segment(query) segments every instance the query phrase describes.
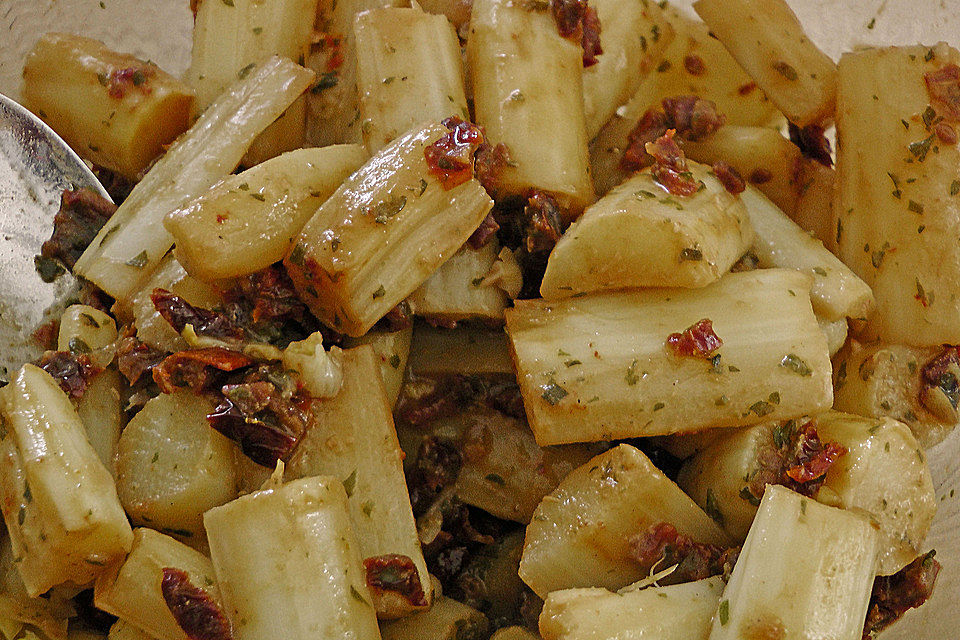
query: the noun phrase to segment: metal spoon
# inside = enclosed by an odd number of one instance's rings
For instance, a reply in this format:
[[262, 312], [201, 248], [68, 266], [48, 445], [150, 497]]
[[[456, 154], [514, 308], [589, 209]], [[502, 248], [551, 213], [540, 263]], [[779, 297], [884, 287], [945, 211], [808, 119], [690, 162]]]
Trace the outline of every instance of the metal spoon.
[[108, 198], [108, 194], [89, 168], [53, 130], [21, 105], [0, 93], [0, 368], [0, 375], [16, 371], [23, 363], [39, 356], [42, 350], [30, 337], [36, 328], [57, 315], [76, 294], [77, 282], [70, 274], [64, 274], [51, 283], [45, 283], [35, 269], [34, 260], [44, 241], [50, 237], [54, 216], [59, 208], [61, 194], [66, 189], [87, 187]]

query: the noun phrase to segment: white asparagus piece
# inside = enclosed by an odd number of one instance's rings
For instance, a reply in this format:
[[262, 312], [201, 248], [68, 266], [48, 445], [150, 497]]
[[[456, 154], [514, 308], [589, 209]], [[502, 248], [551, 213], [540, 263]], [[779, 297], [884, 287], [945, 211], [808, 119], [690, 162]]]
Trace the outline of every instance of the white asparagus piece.
[[100, 41], [65, 33], [47, 33], [42, 36], [27, 57], [24, 66], [23, 103], [46, 122], [83, 157], [119, 173], [129, 180], [136, 180], [165, 147], [189, 127], [194, 96], [189, 87], [149, 62], [144, 62], [132, 56], [111, 51]]
[[957, 119], [937, 120], [948, 113], [943, 105], [932, 100], [924, 85], [924, 75], [960, 61], [958, 51], [943, 44], [931, 49], [921, 46], [863, 50], [841, 58], [837, 118], [838, 142], [837, 179], [835, 207], [838, 256], [872, 288], [878, 305], [868, 334], [886, 343], [922, 346], [960, 343], [960, 298], [955, 293], [960, 285], [960, 245], [954, 240], [960, 231], [960, 154], [957, 145], [942, 143], [936, 133], [936, 126], [959, 127]]
[[494, 204], [475, 177], [447, 190], [431, 171], [424, 150], [448, 133], [449, 129], [441, 123], [428, 123], [393, 141], [348, 178], [324, 204], [302, 230], [284, 263], [301, 296], [316, 316], [329, 326], [352, 337], [363, 335], [382, 317], [417, 288], [464, 244]]
[[[832, 402], [831, 369], [826, 340], [814, 316], [809, 299], [810, 277], [795, 271], [772, 269], [730, 274], [701, 290], [660, 289], [596, 294], [554, 301], [535, 300], [519, 301], [505, 316], [528, 419], [540, 446], [695, 431], [716, 427], [742, 426], [814, 413], [829, 408]], [[723, 344], [713, 357], [678, 356], [667, 347], [668, 336], [685, 331], [706, 318]]]
[[[347, 489], [349, 512], [357, 538], [357, 550], [363, 559], [392, 554], [407, 556], [416, 568], [427, 607], [431, 599], [431, 585], [427, 568], [422, 552], [403, 471], [403, 453], [398, 442], [389, 401], [379, 373], [380, 365], [373, 346], [364, 345], [342, 351], [343, 382], [338, 394], [333, 398], [314, 401], [311, 410], [316, 421], [303, 437], [286, 468], [288, 479], [326, 475], [340, 477]], [[382, 595], [374, 594], [373, 602], [380, 617], [387, 619], [401, 617], [425, 606], [421, 603], [412, 602], [396, 592], [384, 591]]]
[[177, 623], [162, 594], [161, 585], [164, 568], [172, 568], [185, 572], [193, 585], [205, 591], [214, 601], [219, 602], [219, 592], [216, 586], [213, 565], [208, 557], [170, 537], [148, 528], [134, 529], [133, 545], [125, 560], [112, 566], [97, 578], [93, 600], [97, 608], [116, 616], [159, 640], [187, 640], [187, 636]]
[[791, 122], [801, 127], [831, 121], [836, 103], [837, 83], [837, 66], [829, 57], [817, 48], [805, 33], [801, 24], [785, 0], [699, 0], [692, 5], [694, 9], [720, 41]]
[[395, 407], [403, 385], [408, 359], [411, 355], [411, 343], [414, 330], [412, 325], [395, 331], [371, 331], [358, 338], [348, 339], [345, 344], [350, 347], [354, 347], [366, 344], [372, 347], [380, 365], [380, 372], [391, 408]]
[[868, 285], [817, 240], [805, 232], [755, 187], [749, 186], [739, 197], [747, 209], [751, 225], [757, 234], [752, 248], [761, 268], [784, 268], [800, 270], [812, 276], [811, 300], [817, 316], [830, 321], [838, 321], [846, 318], [865, 319], [873, 309], [873, 295]]
[[466, 320], [475, 320], [503, 323], [503, 313], [510, 299], [503, 289], [487, 281], [487, 276], [492, 270], [500, 252], [499, 244], [494, 237], [482, 249], [474, 249], [467, 245], [463, 246], [416, 290], [407, 299], [413, 313], [418, 316], [445, 322], [456, 322]]
[[290, 61], [275, 57], [258, 65], [211, 104], [196, 123], [180, 137], [137, 185], [76, 263], [74, 272], [92, 282], [117, 299], [125, 299], [149, 276], [174, 242], [172, 237], [163, 227], [163, 216], [205, 191], [235, 168], [255, 136], [265, 128], [308, 87], [313, 75]]
[[548, 596], [540, 617], [539, 627], [543, 640], [645, 640], [650, 637], [659, 640], [705, 640], [709, 633], [715, 611], [724, 586], [723, 580], [717, 576], [692, 582], [662, 587], [656, 586], [616, 593], [597, 588], [586, 588], [555, 591]]
[[752, 246], [754, 235], [747, 212], [739, 198], [729, 193], [708, 167], [691, 162], [688, 171], [704, 187], [690, 196], [671, 196], [648, 171], [634, 175], [584, 211], [583, 215], [570, 226], [551, 252], [540, 289], [541, 296], [548, 299], [561, 298], [601, 290], [658, 287], [699, 288], [718, 280]]
[[385, 8], [368, 10], [357, 15], [354, 24], [357, 52], [358, 86], [362, 113], [361, 130], [368, 152], [374, 153], [398, 136], [426, 121], [437, 121], [454, 115], [469, 121], [462, 67], [460, 45], [453, 27], [444, 16], [425, 13], [415, 4], [410, 8]]
[[525, 196], [530, 189], [545, 190], [556, 197], [571, 220], [595, 199], [589, 171], [587, 139], [583, 100], [582, 51], [580, 45], [559, 35], [556, 22], [550, 14], [548, 3], [515, 3], [508, 0], [476, 0], [473, 5], [467, 48], [468, 67], [477, 124], [484, 127], [491, 142], [506, 144], [511, 161], [504, 170], [494, 197], [505, 195]]
[[527, 531], [519, 572], [522, 579], [541, 597], [559, 589], [595, 586], [616, 590], [647, 576], [652, 567], [645, 567], [630, 558], [630, 537], [644, 533], [650, 526], [665, 522], [697, 542], [724, 545], [730, 540], [720, 527], [636, 448], [622, 444], [596, 457], [569, 474], [552, 493], [545, 497], [535, 512]]
[[298, 480], [247, 495], [207, 512], [204, 518], [214, 567], [223, 602], [237, 640], [380, 640], [380, 635], [347, 505], [347, 496], [342, 484], [336, 478], [320, 476]]
[[761, 505], [718, 606], [709, 640], [738, 640], [742, 638], [829, 638], [839, 640], [860, 640], [875, 575], [877, 542], [875, 532], [866, 518], [844, 510], [822, 505], [780, 486], [770, 485], [766, 489]]
[[120, 503], [113, 480], [87, 439], [83, 425], [69, 399], [49, 374], [28, 363], [1, 392], [2, 414], [0, 421], [0, 456], [5, 462], [0, 468], [0, 505], [15, 555], [21, 559], [18, 568], [29, 596], [35, 597], [64, 582], [83, 585], [95, 578], [105, 566], [127, 552], [131, 545], [132, 533]]
[[224, 178], [205, 193], [166, 215], [164, 225], [176, 241], [176, 257], [191, 276], [208, 281], [243, 276], [266, 268], [284, 257], [302, 228], [324, 202], [366, 159], [366, 154], [360, 145], [337, 145], [323, 148], [300, 149], [282, 154], [235, 175]]

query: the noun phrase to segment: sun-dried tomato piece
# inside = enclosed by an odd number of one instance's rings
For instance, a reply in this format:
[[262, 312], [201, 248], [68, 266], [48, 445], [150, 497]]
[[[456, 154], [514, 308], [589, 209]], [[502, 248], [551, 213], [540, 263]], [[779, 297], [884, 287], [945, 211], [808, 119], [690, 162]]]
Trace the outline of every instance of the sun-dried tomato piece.
[[478, 228], [473, 233], [470, 237], [467, 242], [471, 248], [478, 250], [484, 247], [496, 234], [500, 227], [492, 213], [487, 215]]
[[746, 187], [746, 183], [740, 174], [735, 168], [725, 161], [721, 161], [714, 162], [712, 169], [714, 173], [727, 191], [735, 195], [742, 193]]
[[111, 98], [118, 99], [124, 98], [130, 89], [136, 89], [145, 94], [150, 94], [152, 90], [149, 80], [156, 75], [156, 68], [148, 64], [140, 66], [114, 70], [103, 80]]
[[494, 197], [500, 192], [501, 180], [505, 169], [510, 163], [509, 149], [505, 144], [501, 143], [494, 145], [484, 142], [479, 147], [475, 155], [474, 171], [477, 178], [486, 191]]
[[165, 603], [180, 628], [192, 640], [232, 640], [232, 631], [228, 620], [213, 597], [206, 591], [194, 585], [186, 572], [175, 568], [162, 568], [161, 591]]
[[960, 66], [950, 63], [939, 69], [925, 74], [924, 78], [928, 94], [940, 114], [950, 120], [960, 120]]
[[936, 552], [932, 550], [917, 558], [898, 572], [890, 576], [879, 576], [875, 579], [867, 615], [863, 631], [863, 640], [869, 640], [902, 617], [905, 612], [912, 608], [917, 608], [926, 602], [932, 594], [941, 565], [934, 557]]
[[836, 442], [823, 442], [816, 429], [816, 424], [813, 420], [800, 425], [793, 419], [777, 425], [772, 431], [772, 441], [757, 452], [757, 471], [750, 477], [747, 487], [749, 495], [745, 497], [757, 506], [766, 486], [770, 484], [781, 485], [808, 497], [815, 497], [826, 480], [826, 475], [832, 465], [848, 451]]
[[694, 542], [690, 537], [679, 533], [673, 525], [665, 522], [661, 522], [651, 526], [644, 532], [634, 536], [629, 540], [630, 558], [639, 564], [644, 571], [666, 569], [677, 564], [675, 571], [657, 581], [661, 586], [704, 579], [716, 575], [721, 575], [731, 569], [739, 552], [739, 548], [724, 548], [719, 546]]
[[550, 252], [562, 236], [562, 214], [561, 209], [555, 198], [546, 192], [540, 191], [534, 191], [530, 197], [524, 210], [524, 216], [526, 218], [524, 246], [529, 253]]
[[220, 389], [222, 397], [214, 411], [206, 417], [212, 427], [230, 439], [238, 443], [244, 455], [262, 466], [274, 468], [278, 460], [288, 460], [311, 423], [312, 419], [309, 407], [310, 400], [303, 392], [297, 379], [275, 368], [262, 366], [256, 370], [245, 374], [242, 381], [225, 385]]
[[121, 337], [118, 343], [116, 358], [118, 369], [127, 379], [131, 385], [135, 384], [145, 372], [150, 371], [164, 359], [165, 354], [140, 341], [136, 336], [134, 326], [129, 326], [121, 332]]
[[684, 67], [689, 74], [696, 76], [702, 76], [706, 71], [706, 66], [702, 58], [695, 54], [689, 54], [684, 59]]
[[450, 130], [433, 143], [425, 148], [424, 153], [431, 175], [437, 176], [445, 190], [451, 189], [473, 178], [474, 154], [484, 141], [482, 130], [473, 124], [454, 116], [444, 120], [443, 124]]
[[66, 268], [71, 269], [87, 247], [116, 210], [116, 206], [92, 190], [84, 188], [77, 190], [65, 190], [62, 195], [60, 207], [53, 221], [54, 230], [50, 239], [43, 243], [41, 250], [41, 256], [61, 262]]
[[715, 103], [696, 96], [689, 95], [666, 98], [661, 101], [662, 108], [666, 115], [671, 128], [676, 130], [677, 134], [684, 139], [695, 141], [707, 137], [722, 127], [725, 122], [725, 116], [719, 113]]
[[644, 114], [630, 133], [627, 140], [628, 144], [621, 161], [621, 167], [628, 171], [637, 171], [651, 164], [653, 160], [646, 150], [646, 144], [654, 141], [666, 134], [670, 124], [670, 119], [663, 111], [656, 109], [649, 109]]
[[31, 339], [45, 351], [55, 351], [57, 348], [59, 333], [60, 323], [58, 319], [54, 318], [40, 325], [31, 333]]
[[46, 351], [39, 361], [38, 366], [52, 376], [66, 394], [72, 398], [79, 399], [83, 396], [90, 382], [102, 369], [91, 362], [89, 355], [85, 353], [75, 354], [68, 351]]
[[714, 332], [711, 319], [702, 319], [679, 333], [673, 333], [668, 336], [666, 344], [676, 356], [686, 356], [710, 359], [723, 344], [722, 339]]
[[600, 38], [602, 29], [598, 14], [594, 8], [588, 6], [582, 18], [582, 31], [581, 44], [583, 51], [583, 67], [587, 68], [597, 64], [598, 58], [603, 52]]
[[245, 334], [243, 330], [224, 314], [194, 306], [179, 296], [161, 288], [155, 288], [150, 297], [154, 307], [158, 312], [173, 328], [177, 333], [181, 333], [190, 324], [197, 335], [218, 338], [243, 339]]
[[828, 167], [833, 165], [830, 142], [824, 134], [824, 128], [816, 124], [811, 124], [801, 128], [789, 122], [789, 136], [791, 141], [799, 147], [804, 156], [812, 159]]
[[152, 377], [163, 393], [172, 393], [179, 388], [187, 388], [197, 391], [209, 389], [218, 378], [219, 372], [231, 372], [251, 365], [254, 361], [250, 357], [238, 352], [219, 347], [184, 350], [168, 356], [152, 369]]
[[847, 449], [835, 442], [823, 443], [812, 423], [807, 423], [798, 436], [794, 449], [794, 459], [790, 461], [792, 465], [786, 471], [787, 477], [797, 483], [804, 484], [809, 488], [814, 481], [823, 480], [831, 466], [843, 455], [847, 453]]
[[366, 583], [375, 602], [381, 601], [398, 596], [414, 607], [424, 607], [428, 605], [421, 583], [419, 573], [411, 558], [405, 555], [393, 554], [385, 554], [364, 559], [363, 563], [366, 573]]
[[646, 145], [646, 150], [654, 159], [652, 173], [656, 181], [667, 190], [670, 194], [680, 196], [690, 196], [698, 191], [700, 185], [693, 177], [688, 168], [685, 157], [674, 139], [675, 131], [671, 129], [655, 141]]

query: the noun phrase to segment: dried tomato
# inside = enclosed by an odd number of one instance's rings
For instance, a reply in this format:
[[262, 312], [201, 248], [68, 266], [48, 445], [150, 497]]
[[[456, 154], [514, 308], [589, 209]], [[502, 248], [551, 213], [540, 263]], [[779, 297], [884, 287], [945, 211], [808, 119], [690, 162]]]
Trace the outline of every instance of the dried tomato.
[[92, 190], [84, 188], [77, 190], [65, 190], [61, 197], [60, 207], [53, 221], [54, 230], [50, 239], [43, 243], [40, 255], [60, 262], [70, 270], [76, 262], [116, 210], [116, 206]]
[[474, 154], [485, 140], [480, 128], [457, 117], [444, 119], [443, 124], [450, 130], [436, 141], [425, 148], [424, 153], [431, 175], [437, 176], [445, 190], [451, 189], [473, 178]]
[[960, 120], [960, 66], [950, 63], [939, 69], [925, 74], [924, 78], [928, 94], [934, 104], [944, 117], [953, 120]]
[[417, 568], [409, 556], [394, 554], [387, 554], [364, 559], [363, 563], [366, 573], [366, 583], [375, 601], [383, 599], [389, 593], [398, 595], [415, 607], [424, 607], [428, 605]]
[[229, 622], [217, 603], [208, 592], [192, 584], [187, 573], [177, 568], [162, 568], [161, 591], [164, 601], [178, 625], [191, 640], [232, 640], [232, 634]]
[[736, 195], [742, 193], [746, 187], [745, 181], [736, 169], [728, 163], [722, 160], [714, 163], [712, 167], [713, 171], [726, 190], [732, 194]]
[[690, 196], [697, 192], [701, 185], [694, 179], [688, 168], [685, 157], [674, 140], [675, 131], [671, 129], [666, 134], [655, 141], [646, 145], [646, 150], [654, 159], [652, 174], [657, 182], [667, 190], [670, 194], [680, 196]]

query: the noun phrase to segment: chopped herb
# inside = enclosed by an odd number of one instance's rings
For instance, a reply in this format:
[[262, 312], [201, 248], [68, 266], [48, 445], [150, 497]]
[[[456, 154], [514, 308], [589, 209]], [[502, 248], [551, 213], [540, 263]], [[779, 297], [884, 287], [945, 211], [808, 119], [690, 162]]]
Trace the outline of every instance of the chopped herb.
[[801, 498], [800, 507], [801, 511], [801, 515], [806, 515], [807, 506], [807, 502], [806, 498]]
[[728, 369], [729, 372], [734, 373], [740, 372], [739, 368], [733, 365], [728, 365], [727, 369]]
[[812, 371], [808, 365], [798, 355], [791, 353], [784, 356], [780, 362], [780, 366], [803, 377], [807, 377], [812, 375]]
[[953, 180], [950, 186], [949, 193], [952, 196], [956, 196], [960, 191], [960, 181], [956, 180]]
[[223, 4], [229, 7], [234, 7], [235, 5], [234, 0], [221, 0]]
[[749, 488], [745, 486], [741, 489], [739, 493], [739, 497], [755, 507], [759, 507], [760, 503], [760, 499], [755, 496]]
[[928, 62], [932, 60], [935, 56], [934, 50], [932, 48], [927, 51], [927, 52], [924, 57], [924, 60]]
[[702, 260], [702, 253], [699, 249], [691, 248], [684, 248], [680, 253], [680, 261], [698, 261]]
[[265, 197], [263, 194], [259, 193], [252, 193], [251, 192], [250, 197], [261, 202], [265, 202]]
[[151, 463], [152, 464], [157, 462], [159, 458], [159, 453], [157, 452], [155, 452], [152, 458]]
[[929, 104], [925, 109], [921, 116], [923, 122], [926, 129], [929, 130], [932, 124], [934, 124], [937, 118], [936, 112]]
[[238, 189], [242, 191], [249, 191], [250, 187], [248, 183], [245, 182], [238, 185]]
[[389, 358], [389, 363], [393, 369], [398, 369], [401, 363], [401, 359], [399, 355], [394, 354]]
[[516, 102], [521, 102], [525, 101], [525, 97], [519, 89], [515, 89], [508, 96], [508, 100]]
[[[575, 359], [572, 359], [565, 362], [565, 366], [570, 367], [580, 365], [583, 363], [579, 360]], [[629, 369], [628, 372], [629, 374]]]
[[641, 200], [649, 198], [656, 198], [656, 194], [653, 193], [647, 190], [640, 190], [634, 193], [636, 197]]
[[653, 405], [653, 412], [657, 412], [665, 407], [665, 404], [662, 402], [658, 402]]
[[371, 500], [367, 500], [362, 503], [361, 507], [362, 511], [368, 518], [371, 514], [373, 509], [373, 504]]
[[918, 278], [915, 278], [915, 282], [917, 291], [915, 298], [925, 307], [929, 306], [932, 302], [932, 295], [928, 297], [927, 293], [924, 289]]
[[899, 184], [898, 177], [894, 174], [888, 171], [887, 174], [893, 183], [894, 187], [892, 194], [895, 198], [900, 199], [902, 195], [902, 191]]
[[914, 213], [923, 214], [924, 208], [922, 204], [917, 202], [913, 200], [909, 200], [908, 205], [908, 210]]
[[818, 266], [813, 268], [813, 272], [818, 275], [822, 277], [826, 277], [827, 273], [825, 269], [821, 267]]
[[378, 289], [372, 294], [372, 299], [377, 299], [384, 296], [385, 294], [385, 289], [383, 285], [380, 285]]
[[52, 282], [61, 275], [65, 273], [65, 269], [58, 263], [54, 259], [40, 255], [36, 255], [34, 259], [35, 269], [43, 282], [48, 283]]
[[722, 600], [719, 605], [718, 612], [718, 616], [721, 626], [725, 626], [729, 621], [729, 600]]
[[871, 19], [867, 25], [867, 29], [870, 30], [874, 29], [876, 23], [876, 19], [875, 17]]
[[357, 471], [355, 468], [343, 482], [343, 485], [345, 490], [348, 497], [351, 497], [355, 488]]
[[870, 435], [874, 435], [878, 432], [882, 425], [878, 424], [873, 426], [868, 429], [868, 434]]
[[252, 31], [255, 35], [259, 35], [263, 32], [263, 28], [258, 26], [253, 28]]
[[328, 72], [321, 75], [317, 83], [310, 89], [311, 93], [315, 95], [326, 89], [332, 88], [337, 85], [339, 81], [339, 77], [337, 72]]
[[26, 516], [26, 511], [25, 509], [22, 505], [19, 509], [18, 516], [18, 524], [22, 526], [24, 524]]
[[625, 375], [625, 382], [630, 386], [635, 386], [640, 379], [636, 371], [638, 362], [635, 358], [631, 364], [628, 368]]
[[23, 494], [24, 501], [28, 503], [32, 502], [33, 498], [31, 488], [30, 490], [29, 482], [25, 481], [25, 486]]
[[387, 200], [385, 200], [372, 207], [368, 212], [373, 215], [376, 223], [381, 224], [386, 224], [388, 220], [402, 211], [407, 202], [406, 196], [394, 196]]
[[720, 527], [724, 526], [725, 519], [720, 509], [715, 495], [712, 489], [707, 489], [706, 500], [704, 510]]
[[552, 381], [541, 387], [543, 391], [541, 396], [546, 402], [552, 406], [556, 405], [566, 397], [568, 393], [564, 388], [556, 383]]
[[901, 119], [901, 124], [904, 126], [905, 130], [909, 130], [909, 128], [910, 126], [908, 121], [904, 119]]
[[[247, 77], [250, 72], [256, 65], [255, 63], [251, 63], [240, 69], [237, 73], [237, 78], [241, 80]], [[231, 1], [231, 7], [232, 5], [232, 0]]]
[[785, 78], [790, 81], [796, 81], [798, 78], [798, 74], [795, 68], [783, 61], [775, 61], [771, 66], [776, 71]]
[[749, 407], [749, 412], [754, 413], [756, 416], [761, 417], [768, 415], [774, 411], [774, 407], [769, 402], [761, 400], [753, 404]]
[[660, 37], [660, 30], [659, 25], [654, 24], [651, 28], [652, 41], [657, 42]]
[[908, 148], [910, 152], [918, 161], [923, 162], [925, 159], [930, 149], [934, 137], [932, 134], [923, 140], [914, 142], [909, 145]]
[[331, 251], [337, 251], [339, 248], [341, 243], [341, 239], [339, 237], [335, 237], [330, 240]]
[[351, 584], [350, 589], [351, 596], [356, 600], [360, 602], [366, 603], [366, 601], [360, 592]]
[[668, 71], [672, 66], [670, 60], [664, 60], [657, 66], [656, 71], [662, 73]]
[[75, 355], [83, 354], [87, 354], [91, 352], [91, 349], [87, 343], [78, 337], [71, 337], [68, 343], [69, 352]]
[[289, 262], [297, 266], [303, 267], [305, 263], [305, 247], [301, 244], [297, 244], [290, 253], [288, 258]]
[[504, 478], [498, 474], [494, 473], [490, 473], [485, 475], [485, 480], [501, 486], [503, 486], [506, 484]]
[[131, 258], [124, 263], [127, 265], [136, 268], [141, 269], [146, 266], [149, 260], [148, 253], [144, 250], [132, 258]]
[[96, 328], [100, 328], [100, 325], [94, 317], [89, 314], [85, 313], [81, 313], [78, 317], [82, 324], [88, 327]]
[[721, 396], [715, 399], [714, 404], [719, 407], [724, 406], [728, 404], [729, 400], [726, 395], [721, 395]]
[[428, 185], [428, 184], [422, 177], [419, 181], [419, 185], [420, 189], [418, 195], [418, 196], [422, 196], [426, 189]]
[[773, 405], [779, 405], [781, 401], [779, 392], [774, 391], [768, 397], [768, 401]]

